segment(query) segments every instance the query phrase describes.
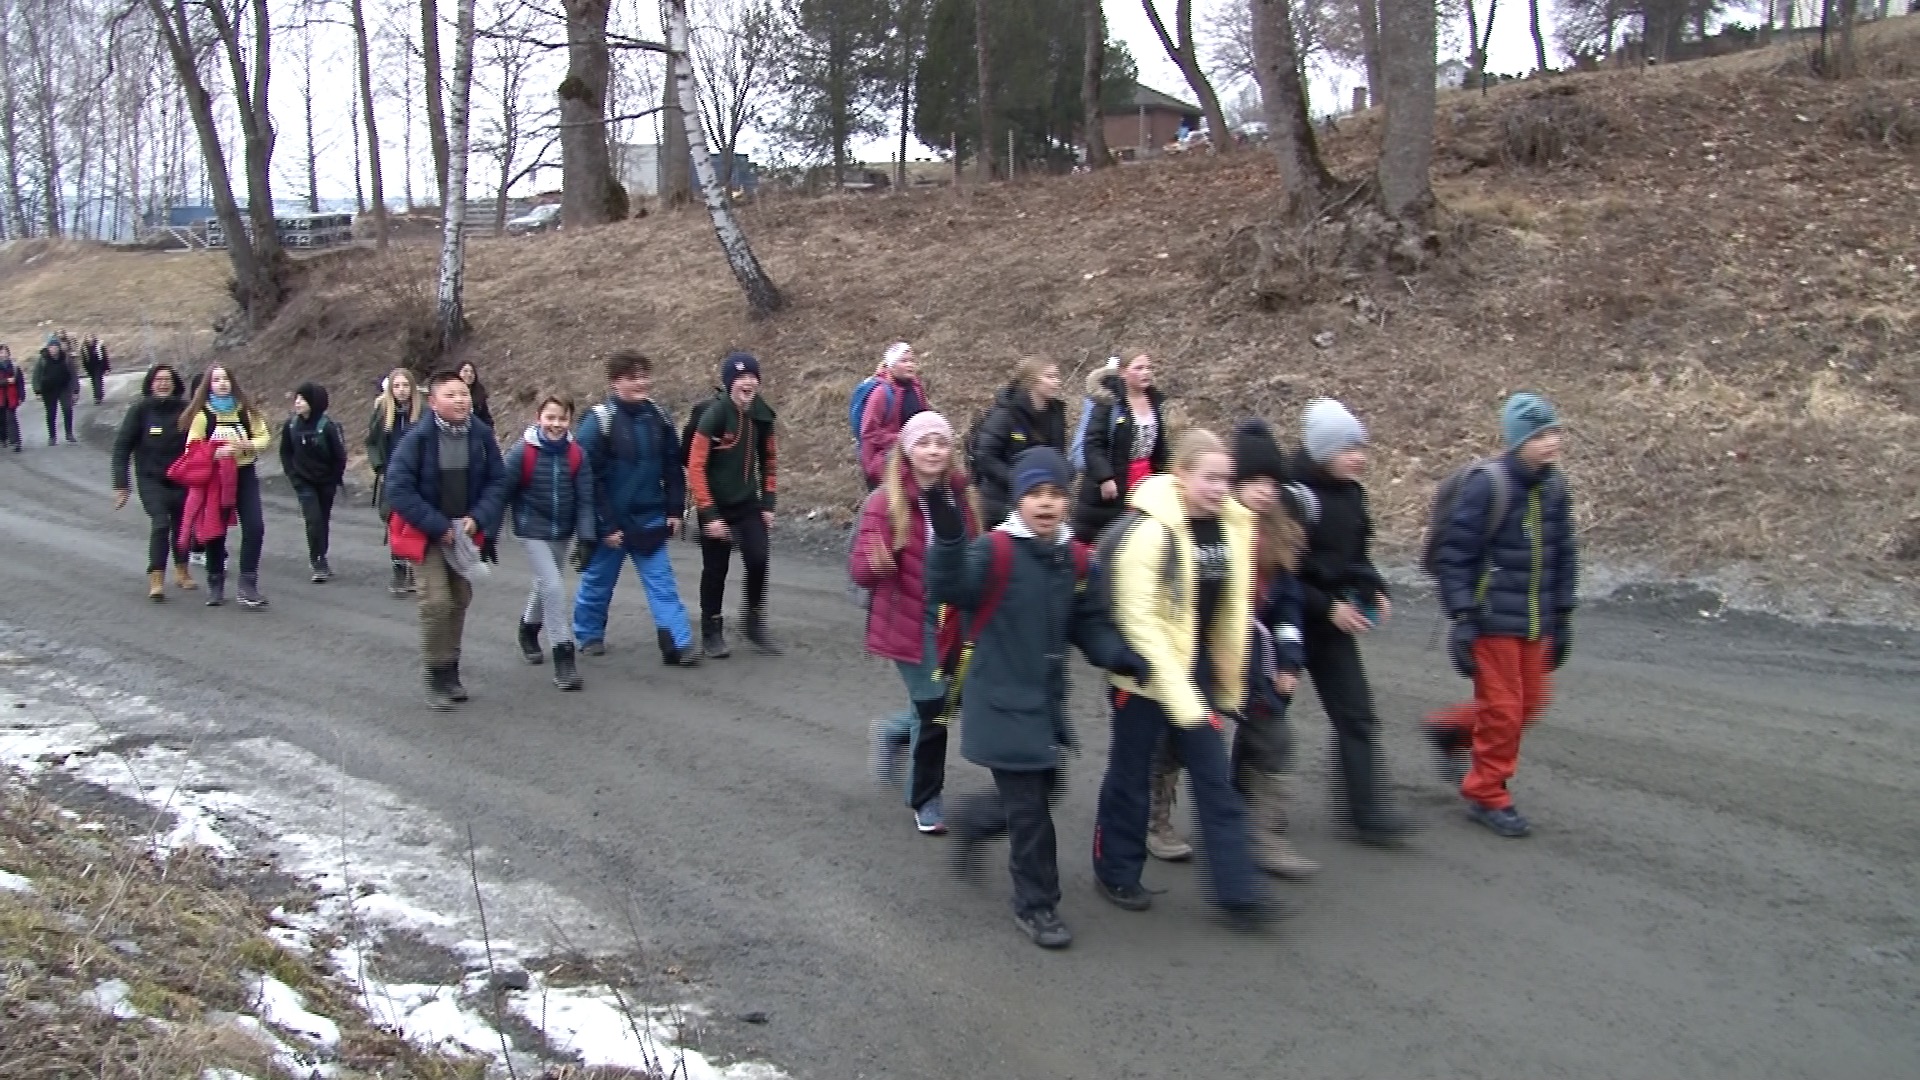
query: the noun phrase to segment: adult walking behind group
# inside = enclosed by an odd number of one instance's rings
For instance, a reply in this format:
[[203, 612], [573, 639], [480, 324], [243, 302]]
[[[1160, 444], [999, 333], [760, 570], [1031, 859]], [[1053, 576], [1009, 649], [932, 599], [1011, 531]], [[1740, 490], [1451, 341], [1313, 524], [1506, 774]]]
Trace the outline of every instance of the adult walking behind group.
[[169, 470], [185, 451], [187, 438], [179, 419], [186, 407], [185, 386], [175, 368], [159, 363], [150, 369], [143, 380], [140, 398], [129, 406], [119, 426], [111, 453], [112, 488], [115, 494], [115, 510], [124, 507], [134, 489], [150, 522], [147, 569], [149, 599], [158, 602], [165, 599], [165, 576], [170, 548], [173, 552], [174, 584], [183, 592], [198, 588], [188, 569], [188, 552], [184, 543], [176, 544], [176, 538], [183, 539], [187, 489], [169, 478]]
[[16, 363], [7, 344], [0, 344], [0, 450], [11, 446], [13, 453], [21, 452], [22, 440], [17, 411], [24, 399], [27, 378], [26, 374]]
[[49, 336], [36, 361], [32, 378], [34, 391], [43, 403], [49, 446], [57, 445], [59, 431], [55, 421], [62, 422], [67, 443], [76, 442], [73, 430], [73, 408], [78, 379], [72, 355], [58, 334]]

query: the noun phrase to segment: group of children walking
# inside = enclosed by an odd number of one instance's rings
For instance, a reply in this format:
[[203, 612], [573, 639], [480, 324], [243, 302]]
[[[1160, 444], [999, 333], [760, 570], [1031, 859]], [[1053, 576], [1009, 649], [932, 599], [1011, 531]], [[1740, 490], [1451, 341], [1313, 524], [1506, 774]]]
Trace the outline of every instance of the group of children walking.
[[[1063, 793], [1063, 759], [1081, 745], [1066, 710], [1068, 646], [1106, 673], [1112, 742], [1099, 794], [1092, 857], [1099, 895], [1129, 912], [1152, 906], [1141, 876], [1146, 859], [1192, 856], [1168, 819], [1181, 772], [1189, 778], [1212, 900], [1230, 927], [1255, 930], [1286, 909], [1262, 884], [1261, 873], [1300, 881], [1319, 871], [1287, 838], [1286, 781], [1294, 757], [1288, 710], [1302, 676], [1311, 678], [1334, 731], [1335, 778], [1347, 827], [1363, 843], [1393, 843], [1411, 824], [1392, 803], [1360, 641], [1392, 615], [1390, 591], [1371, 554], [1374, 528], [1363, 483], [1369, 435], [1345, 405], [1323, 398], [1307, 406], [1291, 461], [1262, 419], [1238, 425], [1230, 447], [1211, 432], [1192, 429], [1170, 443], [1148, 356], [1095, 373], [1098, 389], [1074, 439], [1082, 499], [1072, 508], [1073, 470], [1062, 449], [1057, 367], [1025, 360], [963, 448], [913, 371], [898, 372], [899, 343], [875, 375], [888, 395], [869, 394], [858, 436], [870, 490], [857, 524], [848, 570], [869, 597], [867, 650], [896, 663], [912, 709], [870, 729], [872, 767], [882, 783], [902, 785], [921, 832], [954, 834], [954, 870], [975, 877], [983, 841], [1006, 834], [1016, 924], [1043, 948], [1066, 947], [1051, 806]], [[1567, 487], [1559, 472], [1560, 420], [1544, 398], [1520, 393], [1502, 411], [1504, 454], [1466, 467], [1436, 495], [1433, 567], [1452, 628], [1449, 648], [1457, 671], [1475, 682], [1475, 701], [1430, 716], [1425, 726], [1443, 776], [1461, 789], [1471, 818], [1506, 838], [1529, 831], [1508, 793], [1522, 732], [1548, 706], [1551, 678], [1569, 652], [1577, 570]], [[991, 772], [994, 789], [942, 802], [947, 730], [959, 722], [961, 756]]]

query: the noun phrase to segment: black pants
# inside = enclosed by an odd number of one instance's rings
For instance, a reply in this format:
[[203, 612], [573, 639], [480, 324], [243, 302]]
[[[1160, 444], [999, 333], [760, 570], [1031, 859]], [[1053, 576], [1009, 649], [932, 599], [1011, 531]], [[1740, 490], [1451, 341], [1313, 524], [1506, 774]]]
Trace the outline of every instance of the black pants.
[[733, 508], [723, 508], [720, 513], [729, 530], [730, 539], [717, 540], [701, 532], [703, 565], [700, 588], [702, 616], [715, 617], [722, 615], [726, 581], [733, 549], [739, 547], [745, 569], [745, 595], [749, 607], [761, 607], [765, 604], [770, 554], [770, 543], [767, 529], [757, 504]]
[[[255, 465], [245, 465], [238, 468], [236, 500], [241, 532], [239, 571], [241, 575], [257, 575], [263, 546], [264, 525], [258, 474]], [[205, 544], [209, 577], [224, 576], [229, 553], [225, 534]]]
[[173, 542], [179, 535], [187, 494], [186, 489], [166, 482], [142, 477], [137, 479], [137, 495], [150, 523], [148, 573], [157, 573], [166, 570], [169, 549], [174, 549], [173, 561], [176, 565], [183, 566], [189, 561], [185, 549], [175, 549]]
[[1060, 901], [1056, 838], [1050, 807], [1065, 794], [1061, 770], [1013, 771], [994, 769], [992, 774], [996, 790], [971, 794], [957, 801], [953, 812], [948, 815], [950, 826], [964, 839], [976, 841], [1009, 836], [1009, 871], [1014, 887], [1013, 909], [1019, 914], [1056, 908]]
[[1291, 770], [1294, 745], [1288, 714], [1291, 698], [1280, 699], [1278, 707], [1256, 695], [1242, 714], [1242, 722], [1236, 725], [1231, 752], [1231, 766], [1237, 787], [1243, 770], [1275, 774], [1283, 774]]
[[18, 425], [17, 409], [13, 407], [0, 407], [0, 446], [10, 445], [19, 446], [23, 444], [23, 437]]
[[97, 373], [89, 372], [87, 376], [89, 381], [94, 404], [98, 405], [102, 403], [104, 398], [104, 372]]
[[908, 791], [908, 805], [916, 811], [943, 792], [949, 728], [937, 720], [946, 702], [943, 697], [914, 702], [916, 728], [909, 739], [911, 770]]
[[1338, 770], [1335, 779], [1344, 796], [1351, 826], [1363, 832], [1376, 828], [1386, 810], [1384, 788], [1387, 783], [1379, 749], [1379, 724], [1357, 639], [1328, 625], [1311, 630], [1305, 638], [1306, 667], [1333, 729]]
[[42, 399], [45, 412], [46, 427], [50, 444], [57, 441], [56, 419], [63, 419], [66, 438], [73, 441], [73, 397], [68, 393], [63, 391], [56, 396]]
[[305, 525], [306, 537], [310, 560], [326, 558], [329, 549], [331, 511], [338, 491], [338, 485], [315, 485], [302, 481], [291, 481], [300, 505]]

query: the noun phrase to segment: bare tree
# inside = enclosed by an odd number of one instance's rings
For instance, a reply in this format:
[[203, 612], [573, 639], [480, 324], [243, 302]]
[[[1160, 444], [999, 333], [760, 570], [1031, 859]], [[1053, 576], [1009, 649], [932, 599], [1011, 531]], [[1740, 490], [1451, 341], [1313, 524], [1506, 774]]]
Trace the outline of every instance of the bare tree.
[[671, 81], [677, 86], [687, 139], [692, 151], [693, 166], [721, 248], [754, 314], [760, 318], [772, 315], [784, 306], [784, 297], [757, 260], [714, 171], [707, 147], [691, 60], [686, 0], [668, 0], [666, 23], [669, 50], [668, 71]]
[[1548, 72], [1548, 61], [1539, 0], [1528, 0], [1530, 21], [1530, 29], [1536, 53], [1536, 71], [1543, 76]]
[[0, 116], [0, 149], [5, 155], [4, 190], [5, 195], [4, 222], [9, 239], [29, 235], [20, 182], [22, 166], [18, 128], [19, 96], [16, 86], [16, 72], [13, 29], [16, 22], [17, 0], [0, 0], [0, 107], [4, 107], [4, 116]]
[[1465, 0], [1465, 12], [1468, 24], [1468, 43], [1469, 47], [1468, 70], [1469, 85], [1484, 88], [1488, 53], [1496, 15], [1498, 0], [1487, 0], [1487, 11], [1485, 27], [1481, 28], [1478, 23], [1474, 0]]
[[897, 149], [894, 177], [894, 192], [901, 193], [907, 189], [907, 173], [906, 169], [912, 117], [913, 94], [920, 65], [924, 59], [929, 11], [929, 0], [894, 0], [892, 7], [896, 50], [894, 67], [898, 90]]
[[447, 123], [444, 109], [445, 95], [443, 80], [437, 0], [420, 0], [421, 44], [423, 92], [430, 145], [434, 164], [436, 185], [443, 208], [446, 204], [449, 180], [449, 149]]
[[451, 112], [449, 119], [449, 158], [443, 210], [443, 237], [437, 296], [438, 336], [442, 354], [450, 354], [465, 336], [467, 327], [463, 306], [466, 206], [466, 189], [469, 159], [470, 106], [475, 28], [475, 0], [456, 0], [457, 6]]
[[313, 23], [311, 19], [302, 19], [298, 36], [300, 44], [299, 56], [301, 67], [301, 98], [304, 124], [305, 174], [308, 212], [317, 215], [320, 209], [318, 189], [318, 149], [315, 134], [313, 68]]
[[[497, 178], [493, 226], [496, 233], [504, 231], [510, 188], [550, 164], [545, 151], [557, 137], [550, 112], [536, 112], [529, 98], [529, 78], [539, 46], [528, 24], [531, 8], [518, 0], [498, 0], [487, 27], [475, 33], [486, 43], [486, 54], [475, 66], [498, 77], [493, 83], [480, 78], [481, 87], [492, 99], [480, 122], [481, 138], [473, 148], [491, 158]], [[525, 165], [521, 164], [527, 144], [542, 129], [549, 134], [548, 147], [537, 148]]]
[[[978, 84], [977, 93], [980, 128], [980, 143], [977, 162], [979, 180], [984, 183], [992, 180], [995, 175], [995, 152], [997, 143], [994, 127], [994, 101], [991, 54], [992, 21], [991, 16], [991, 0], [974, 0]], [[1013, 164], [1008, 162], [1009, 175]]]
[[563, 221], [569, 228], [605, 223], [612, 218], [611, 193], [615, 184], [609, 147], [605, 106], [610, 63], [607, 36], [609, 0], [565, 0], [568, 71], [559, 88], [563, 186]]
[[1167, 55], [1183, 72], [1191, 90], [1199, 99], [1201, 108], [1209, 128], [1214, 149], [1222, 153], [1230, 151], [1235, 145], [1225, 125], [1224, 115], [1212, 83], [1202, 69], [1193, 34], [1192, 0], [1177, 0], [1174, 31], [1170, 33], [1153, 0], [1142, 0], [1142, 5]]
[[1336, 182], [1322, 160], [1309, 116], [1306, 87], [1295, 41], [1290, 0], [1252, 0], [1251, 8], [1254, 51], [1259, 63], [1260, 86], [1273, 148], [1280, 167], [1284, 205], [1289, 216], [1305, 219], [1315, 217], [1336, 188]]
[[1083, 127], [1087, 164], [1095, 170], [1115, 164], [1105, 139], [1102, 103], [1103, 76], [1106, 41], [1106, 30], [1102, 0], [1084, 0], [1083, 15], [1085, 26], [1081, 88], [1084, 112]]
[[384, 249], [389, 243], [389, 231], [382, 169], [381, 148], [374, 102], [370, 51], [363, 0], [348, 0], [351, 25], [354, 41], [358, 97], [361, 114], [359, 120], [364, 123], [368, 153], [368, 178], [371, 194], [371, 208], [377, 248]]
[[732, 183], [735, 159], [742, 134], [759, 120], [776, 78], [778, 18], [772, 0], [709, 0], [702, 8], [704, 24], [692, 30], [692, 60], [710, 147], [718, 151], [721, 175], [728, 186]]
[[[694, 178], [692, 173], [691, 150], [685, 133], [685, 121], [678, 97], [678, 92], [670, 64], [661, 90], [660, 113], [660, 137], [658, 153], [659, 180], [657, 194], [659, 205], [664, 208], [679, 208], [692, 202]], [[663, 23], [669, 14], [666, 2], [661, 0]]]
[[1433, 205], [1430, 174], [1435, 126], [1436, 85], [1435, 81], [1436, 33], [1434, 0], [1380, 0], [1383, 74], [1386, 80], [1385, 115], [1380, 156], [1376, 175], [1380, 210], [1391, 219], [1407, 221], [1425, 220]]
[[48, 236], [59, 236], [62, 232], [62, 191], [59, 112], [61, 87], [56, 77], [56, 67], [59, 61], [54, 35], [55, 14], [51, 0], [27, 0], [19, 9], [29, 69], [31, 117], [37, 144], [38, 167], [36, 179], [40, 185], [41, 226]]
[[1363, 57], [1371, 103], [1378, 104], [1384, 101], [1385, 85], [1382, 60], [1380, 24], [1380, 0], [1355, 0], [1356, 6], [1355, 16], [1360, 28]]

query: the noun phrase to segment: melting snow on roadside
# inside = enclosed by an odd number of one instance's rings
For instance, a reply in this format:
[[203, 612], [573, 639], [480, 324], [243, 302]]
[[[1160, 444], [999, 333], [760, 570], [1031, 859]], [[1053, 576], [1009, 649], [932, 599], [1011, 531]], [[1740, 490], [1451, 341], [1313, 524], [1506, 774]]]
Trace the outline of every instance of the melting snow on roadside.
[[[226, 858], [245, 852], [271, 857], [278, 868], [313, 884], [318, 891], [310, 912], [275, 911], [272, 937], [288, 948], [311, 953], [318, 938], [339, 943], [328, 956], [374, 1022], [420, 1045], [531, 1065], [531, 1048], [514, 1046], [474, 1005], [490, 998], [488, 965], [475, 909], [465, 839], [385, 788], [355, 778], [303, 749], [268, 738], [220, 738], [210, 726], [133, 696], [93, 687], [14, 653], [0, 652], [0, 765], [33, 775], [57, 772], [136, 800], [156, 812], [151, 842], [159, 855], [194, 846]], [[664, 1009], [636, 1003], [605, 986], [551, 986], [539, 972], [525, 972], [525, 987], [502, 994], [503, 1005], [543, 1035], [550, 1049], [588, 1065], [651, 1069], [693, 1080], [779, 1080], [786, 1074], [765, 1064], [716, 1065], [677, 1044], [678, 1018], [704, 1015], [698, 1006]], [[483, 881], [494, 971], [524, 972], [526, 959], [543, 954], [522, 944], [556, 934], [568, 948], [617, 949], [582, 906], [537, 883]], [[309, 1012], [297, 991], [265, 975], [252, 983], [258, 1024], [303, 1076], [330, 1072], [309, 1062], [332, 1056], [341, 1035], [332, 1021]], [[392, 981], [380, 975], [380, 940], [395, 931], [411, 934], [465, 957], [468, 975], [459, 985]], [[105, 987], [98, 1004], [109, 1011], [132, 1008]], [[0, 889], [31, 889], [27, 880], [0, 870]], [[483, 850], [477, 860], [486, 868], [495, 858]]]

